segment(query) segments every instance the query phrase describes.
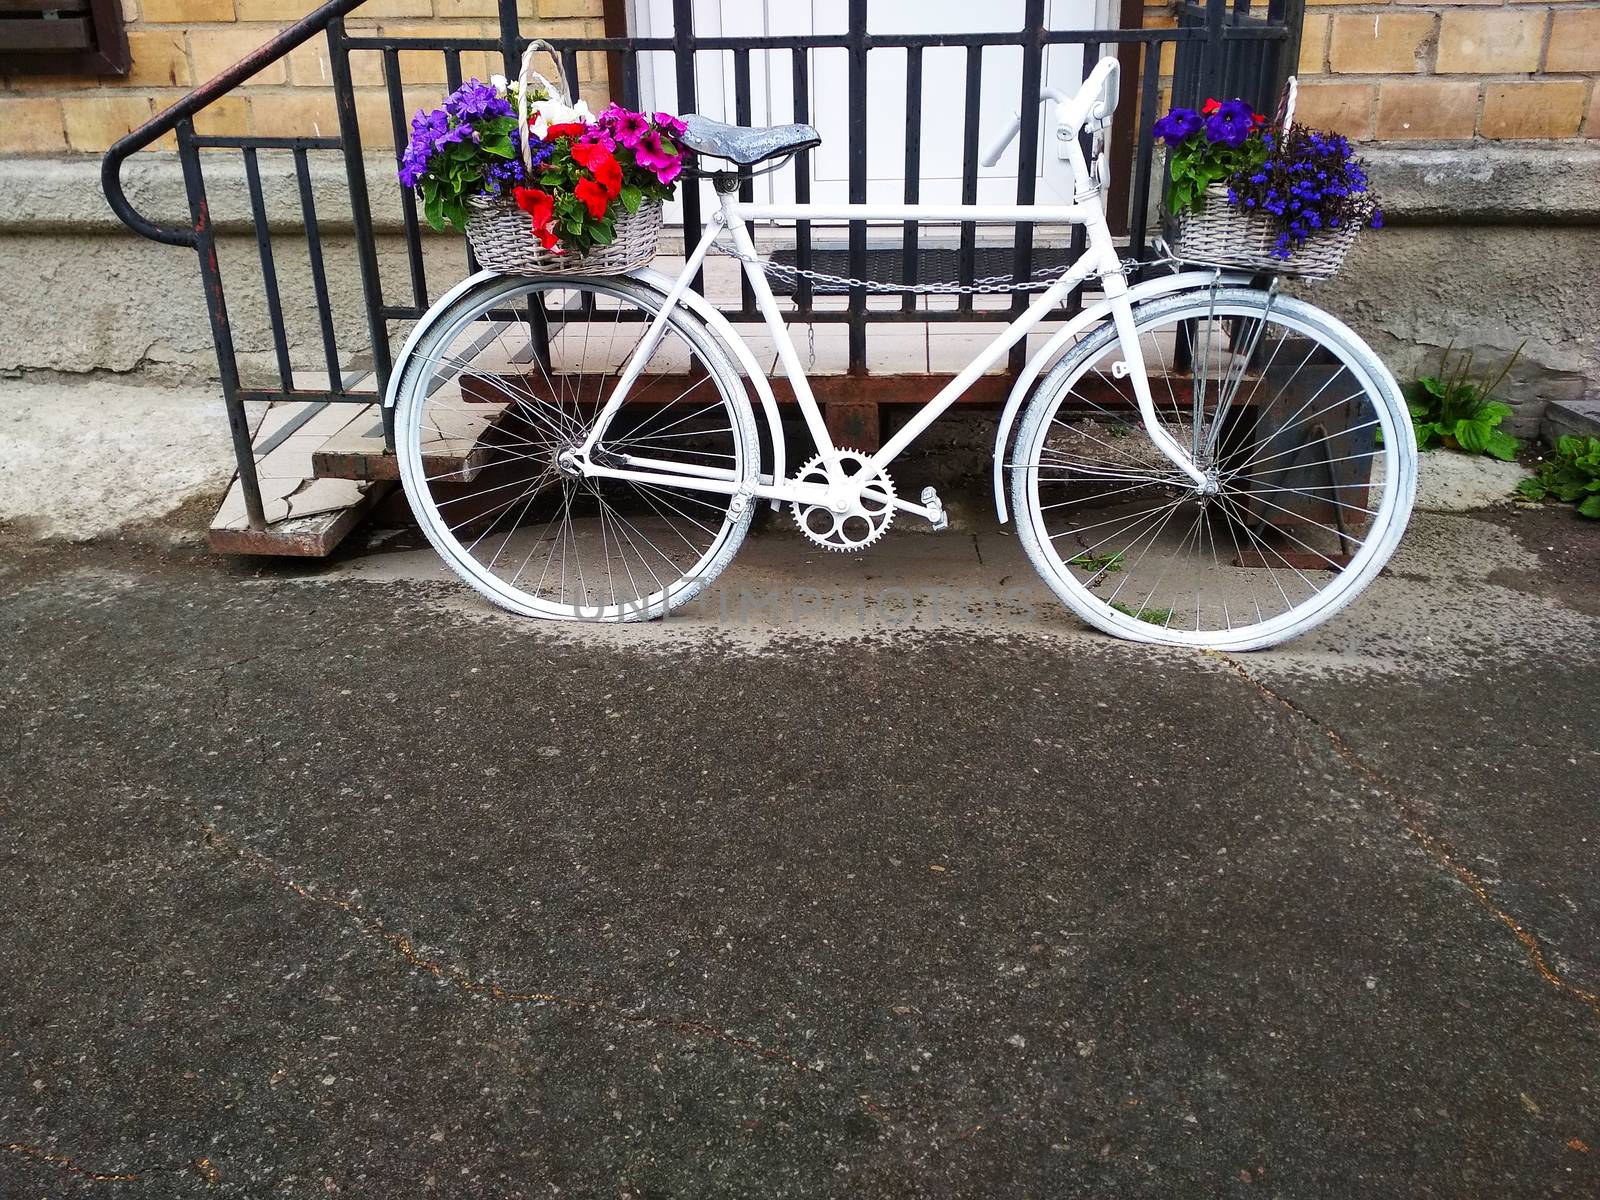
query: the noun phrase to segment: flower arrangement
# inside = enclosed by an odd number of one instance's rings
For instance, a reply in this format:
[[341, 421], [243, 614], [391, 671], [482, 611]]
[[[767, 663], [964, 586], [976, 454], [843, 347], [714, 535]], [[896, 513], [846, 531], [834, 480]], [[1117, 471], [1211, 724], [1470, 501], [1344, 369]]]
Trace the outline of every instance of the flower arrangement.
[[527, 128], [519, 127], [520, 84], [497, 77], [486, 83], [471, 79], [446, 98], [442, 108], [417, 112], [398, 174], [402, 185], [416, 189], [429, 224], [441, 230], [448, 224], [465, 230], [472, 215], [469, 202], [481, 197], [513, 203], [530, 217], [532, 236], [549, 252], [582, 256], [615, 240], [618, 218], [670, 197], [684, 161], [677, 141], [685, 126], [666, 112], [648, 116], [613, 104], [596, 116], [581, 99], [570, 104], [529, 83], [526, 100]]
[[1343, 135], [1293, 126], [1285, 130], [1271, 125], [1242, 100], [1208, 100], [1200, 112], [1177, 107], [1155, 123], [1154, 135], [1168, 146], [1167, 209], [1174, 217], [1206, 207], [1209, 189], [1213, 203], [1224, 188], [1227, 204], [1244, 215], [1263, 218], [1272, 231], [1270, 257], [1285, 261], [1313, 239], [1364, 227], [1381, 228], [1384, 221], [1364, 168]]

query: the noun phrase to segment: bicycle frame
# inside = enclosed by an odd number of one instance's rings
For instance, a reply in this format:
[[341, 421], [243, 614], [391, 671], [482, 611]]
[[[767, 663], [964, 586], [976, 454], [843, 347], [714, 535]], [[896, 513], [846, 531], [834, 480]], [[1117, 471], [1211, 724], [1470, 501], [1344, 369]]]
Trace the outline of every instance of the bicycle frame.
[[[984, 205], [744, 204], [725, 191], [702, 239], [685, 262], [575, 458], [585, 475], [673, 486], [782, 502], [821, 503], [841, 512], [864, 490], [872, 475], [892, 462], [1018, 342], [1053, 312], [1074, 287], [1094, 276], [1099, 282], [1119, 335], [1124, 364], [1147, 432], [1159, 449], [1201, 490], [1208, 486], [1207, 476], [1158, 422], [1140, 343], [1133, 330], [1132, 301], [1097, 189], [1067, 205], [988, 206]], [[840, 474], [834, 446], [750, 234], [750, 222], [798, 220], [961, 222], [1084, 225], [1087, 238], [1086, 252], [1021, 314], [998, 331], [993, 341], [931, 399], [869, 461], [869, 468], [851, 477]], [[713, 244], [725, 232], [730, 236], [810, 435], [822, 453], [829, 484], [803, 484], [767, 477], [750, 484], [736, 479], [730, 470], [681, 464], [605, 451], [603, 435], [665, 333], [667, 320], [680, 304]], [[937, 510], [895, 496], [895, 507], [934, 519]], [[597, 452], [611, 461], [595, 462]]]

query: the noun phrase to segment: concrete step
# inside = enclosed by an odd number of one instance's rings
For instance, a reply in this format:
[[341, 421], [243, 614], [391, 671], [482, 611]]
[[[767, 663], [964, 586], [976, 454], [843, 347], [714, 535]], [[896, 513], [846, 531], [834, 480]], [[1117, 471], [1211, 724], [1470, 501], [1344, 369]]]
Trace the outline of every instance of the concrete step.
[[1541, 441], [1552, 447], [1561, 436], [1571, 435], [1600, 437], [1600, 398], [1565, 401], [1552, 401], [1547, 405], [1541, 424]]

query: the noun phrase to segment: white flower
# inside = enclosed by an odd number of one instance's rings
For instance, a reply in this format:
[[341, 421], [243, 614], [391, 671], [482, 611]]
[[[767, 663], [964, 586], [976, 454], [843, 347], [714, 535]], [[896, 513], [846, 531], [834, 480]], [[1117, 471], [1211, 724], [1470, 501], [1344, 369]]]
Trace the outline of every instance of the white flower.
[[508, 80], [504, 75], [496, 74], [491, 76], [490, 82], [500, 96], [505, 96], [508, 92]]
[[573, 123], [592, 124], [595, 118], [584, 100], [580, 99], [573, 105], [565, 105], [553, 100], [539, 101], [530, 107], [530, 125], [535, 135], [541, 139], [546, 138], [549, 126]]

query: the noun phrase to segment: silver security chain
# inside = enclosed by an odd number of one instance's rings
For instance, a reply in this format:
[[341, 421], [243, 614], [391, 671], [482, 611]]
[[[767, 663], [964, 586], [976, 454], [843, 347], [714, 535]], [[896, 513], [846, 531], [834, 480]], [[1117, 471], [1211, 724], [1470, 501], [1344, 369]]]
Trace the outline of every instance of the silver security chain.
[[[932, 295], [1001, 294], [1047, 290], [1072, 268], [1037, 268], [1027, 280], [1017, 280], [1011, 275], [981, 277], [968, 284], [953, 282], [918, 283], [893, 283], [842, 276], [774, 262], [769, 259], [747, 256], [719, 241], [710, 246], [711, 251], [758, 267], [771, 277], [792, 281], [803, 278], [809, 281], [877, 293]], [[1127, 276], [1144, 265], [1133, 258], [1122, 262], [1122, 273]]]

